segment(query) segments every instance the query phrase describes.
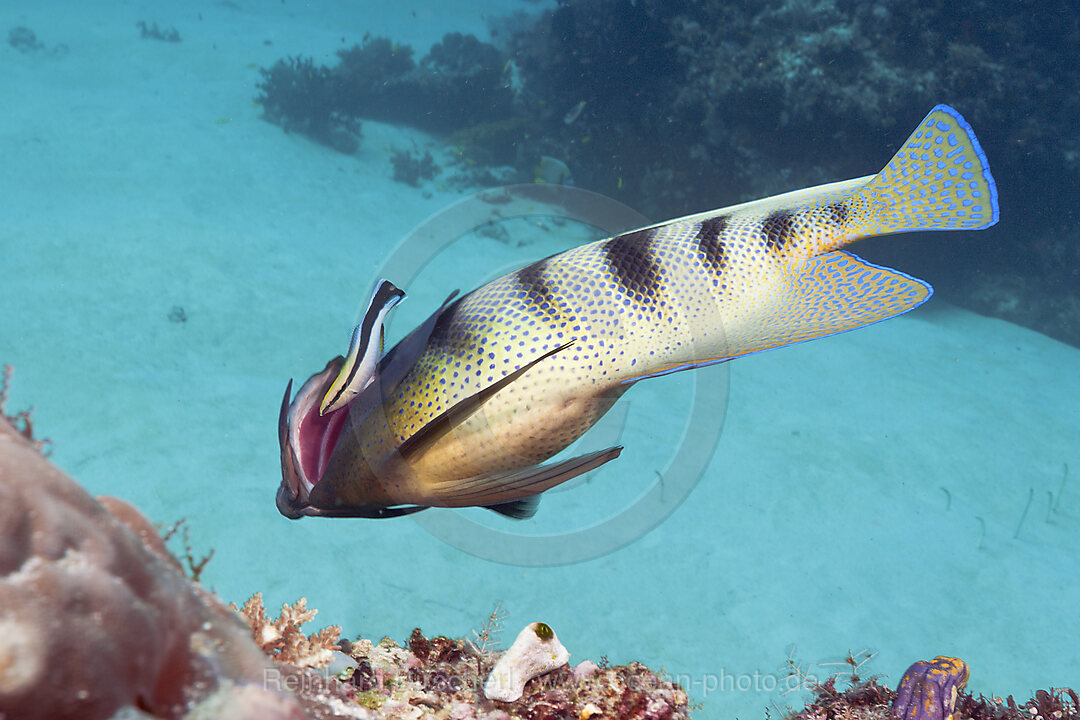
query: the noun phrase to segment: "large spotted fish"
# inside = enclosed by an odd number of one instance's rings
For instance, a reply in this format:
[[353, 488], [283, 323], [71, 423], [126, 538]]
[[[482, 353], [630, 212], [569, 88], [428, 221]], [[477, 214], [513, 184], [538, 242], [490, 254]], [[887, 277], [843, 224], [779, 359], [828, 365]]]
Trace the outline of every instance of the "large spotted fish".
[[382, 319], [403, 294], [385, 279], [376, 285], [369, 309], [355, 333], [347, 359], [336, 357], [303, 385], [290, 403], [292, 382], [286, 390], [279, 423], [283, 476], [276, 503], [285, 516], [390, 517], [429, 507], [486, 506], [516, 518], [532, 514], [539, 493], [619, 456], [619, 446], [547, 465], [540, 465], [580, 437], [637, 381], [856, 328], [907, 312], [931, 296], [930, 285], [898, 271], [874, 265], [840, 249], [864, 237], [919, 230], [982, 229], [998, 221], [996, 190], [985, 157], [968, 123], [951, 107], [936, 106], [878, 175], [824, 185], [670, 221], [571, 249], [529, 265], [456, 299], [453, 294], [428, 320], [381, 357]]

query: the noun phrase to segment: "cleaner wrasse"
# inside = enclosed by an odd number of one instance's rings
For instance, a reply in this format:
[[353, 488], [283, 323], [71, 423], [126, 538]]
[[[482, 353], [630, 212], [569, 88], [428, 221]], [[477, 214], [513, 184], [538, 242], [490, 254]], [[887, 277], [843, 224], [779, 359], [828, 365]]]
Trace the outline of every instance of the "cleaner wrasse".
[[930, 298], [931, 286], [904, 273], [870, 263], [841, 249], [861, 238], [911, 231], [983, 229], [998, 221], [997, 192], [985, 156], [969, 125], [954, 109], [942, 104], [934, 108], [881, 172], [669, 221], [571, 249], [523, 267], [458, 298], [454, 292], [426, 321], [381, 356], [382, 323], [387, 311], [404, 295], [385, 279], [377, 284], [346, 358], [335, 357], [292, 396], [292, 381], [286, 389], [278, 424], [283, 476], [276, 505], [285, 516], [392, 517], [431, 507], [484, 506], [516, 518], [533, 514], [539, 493], [618, 457], [621, 446], [543, 465], [588, 430], [634, 382], [857, 328], [908, 312]]

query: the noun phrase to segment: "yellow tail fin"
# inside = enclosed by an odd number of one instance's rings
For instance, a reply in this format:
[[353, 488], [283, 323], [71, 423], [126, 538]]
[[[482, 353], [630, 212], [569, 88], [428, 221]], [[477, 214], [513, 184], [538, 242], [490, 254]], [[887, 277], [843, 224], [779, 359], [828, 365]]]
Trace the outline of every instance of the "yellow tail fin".
[[852, 219], [851, 233], [858, 237], [873, 236], [910, 231], [935, 230], [981, 229], [996, 224], [999, 216], [997, 192], [985, 155], [970, 126], [957, 111], [946, 105], [938, 105], [931, 111], [881, 172], [855, 194], [850, 204], [857, 210]]

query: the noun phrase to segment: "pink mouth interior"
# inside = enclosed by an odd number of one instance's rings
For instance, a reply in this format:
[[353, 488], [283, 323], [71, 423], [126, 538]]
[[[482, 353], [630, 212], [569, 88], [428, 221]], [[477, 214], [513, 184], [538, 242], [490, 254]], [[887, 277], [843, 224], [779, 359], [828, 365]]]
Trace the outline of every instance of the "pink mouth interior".
[[348, 405], [325, 415], [320, 416], [318, 404], [314, 403], [301, 421], [299, 432], [300, 458], [304, 476], [314, 485], [322, 478], [348, 416]]

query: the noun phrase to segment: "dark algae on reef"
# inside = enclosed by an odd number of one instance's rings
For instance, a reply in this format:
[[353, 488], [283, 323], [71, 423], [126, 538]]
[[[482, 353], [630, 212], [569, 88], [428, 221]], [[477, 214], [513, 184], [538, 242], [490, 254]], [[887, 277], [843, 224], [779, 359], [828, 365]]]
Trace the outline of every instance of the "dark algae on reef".
[[[567, 0], [529, 25], [493, 22], [497, 47], [463, 35], [448, 36], [417, 65], [408, 47], [372, 37], [342, 55], [332, 74], [355, 78], [348, 93], [337, 95], [332, 110], [341, 117], [370, 118], [413, 125], [440, 135], [469, 161], [515, 166], [519, 181], [531, 182], [543, 156], [565, 163], [578, 186], [608, 194], [657, 218], [716, 206], [718, 199], [744, 200], [859, 174], [862, 160], [875, 154], [922, 109], [942, 100], [961, 108], [990, 140], [987, 151], [1016, 211], [1008, 210], [993, 242], [965, 237], [945, 248], [908, 239], [866, 249], [877, 262], [891, 263], [903, 255], [912, 270], [927, 277], [947, 299], [980, 312], [999, 316], [1080, 345], [1080, 230], [1073, 210], [1080, 159], [1080, 75], [1061, 70], [1077, 66], [1080, 30], [1075, 4], [1060, 0], [1032, 3], [910, 3], [899, 0], [726, 3], [679, 0]], [[261, 90], [267, 108], [289, 85], [267, 75]], [[285, 114], [305, 115], [304, 105], [287, 103]], [[277, 72], [302, 79], [301, 69], [282, 66]], [[301, 128], [306, 120], [274, 120]], [[312, 83], [324, 82], [317, 68]], [[266, 116], [282, 118], [280, 107]]]

